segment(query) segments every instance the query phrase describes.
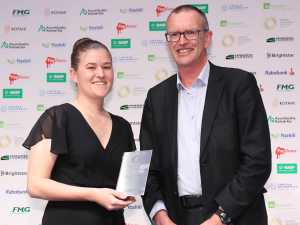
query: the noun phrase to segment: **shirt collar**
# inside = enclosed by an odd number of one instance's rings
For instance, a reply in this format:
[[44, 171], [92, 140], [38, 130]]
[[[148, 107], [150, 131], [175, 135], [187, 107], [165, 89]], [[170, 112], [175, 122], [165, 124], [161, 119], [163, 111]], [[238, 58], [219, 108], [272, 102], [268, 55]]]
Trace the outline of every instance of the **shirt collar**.
[[[208, 60], [207, 60], [205, 65], [198, 77], [196, 81], [195, 80], [195, 84], [198, 80], [201, 80], [206, 86], [208, 83], [208, 81], [210, 69], [210, 65]], [[181, 88], [185, 88], [182, 83], [179, 76], [179, 72], [177, 70], [177, 87], [179, 91], [180, 89]]]

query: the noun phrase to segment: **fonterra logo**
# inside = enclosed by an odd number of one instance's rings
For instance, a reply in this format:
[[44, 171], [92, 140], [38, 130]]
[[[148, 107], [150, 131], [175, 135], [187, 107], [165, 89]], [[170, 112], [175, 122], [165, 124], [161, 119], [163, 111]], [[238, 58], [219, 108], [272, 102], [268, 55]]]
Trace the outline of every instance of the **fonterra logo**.
[[29, 76], [24, 76], [15, 74], [11, 73], [13, 74], [10, 74], [9, 79], [10, 81], [10, 85], [14, 84], [14, 81], [21, 79], [28, 79], [31, 77]]
[[14, 207], [12, 213], [15, 214], [26, 214], [30, 212], [30, 207]]
[[22, 89], [3, 89], [3, 98], [22, 98]]
[[130, 48], [131, 46], [131, 40], [129, 39], [111, 39], [111, 48]]
[[123, 29], [124, 30], [127, 28], [135, 28], [138, 26], [136, 25], [131, 25], [127, 24], [127, 25], [123, 23], [118, 23], [117, 27], [116, 28], [118, 32], [119, 35]]
[[295, 163], [291, 164], [277, 164], [277, 173], [280, 174], [297, 174], [297, 164], [293, 164]]
[[13, 11], [12, 15], [15, 16], [28, 16], [30, 14], [30, 10], [29, 9], [23, 10], [16, 9], [14, 10]]
[[157, 21], [153, 22], [149, 22], [149, 31], [166, 31], [166, 22], [164, 21]]
[[66, 73], [47, 73], [47, 82], [66, 82]]
[[56, 57], [56, 59], [52, 57], [47, 57], [46, 61], [45, 61], [47, 65], [47, 68], [49, 68], [51, 64], [53, 64], [57, 62], [66, 62], [66, 59], [57, 59]]
[[296, 150], [292, 150], [279, 147], [278, 146], [275, 152], [277, 156], [277, 160], [278, 159], [280, 158], [282, 154], [289, 153], [295, 153], [298, 151]]
[[208, 12], [208, 4], [193, 4], [191, 5], [197, 8], [203, 12], [203, 13], [207, 14]]
[[161, 16], [161, 12], [162, 13], [168, 10], [170, 11], [174, 10], [174, 8], [170, 8], [162, 6], [159, 5], [159, 7], [158, 5], [156, 9], [157, 17]]

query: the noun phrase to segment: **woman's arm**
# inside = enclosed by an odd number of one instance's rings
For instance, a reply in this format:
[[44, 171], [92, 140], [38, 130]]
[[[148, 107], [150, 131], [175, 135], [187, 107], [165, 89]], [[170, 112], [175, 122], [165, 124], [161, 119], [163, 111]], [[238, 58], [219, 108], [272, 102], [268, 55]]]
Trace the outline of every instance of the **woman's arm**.
[[79, 187], [63, 184], [50, 179], [51, 173], [57, 157], [58, 156], [50, 152], [51, 144], [51, 139], [44, 139], [35, 145], [31, 147], [30, 157], [29, 161], [28, 174], [27, 186], [30, 197], [44, 199], [54, 201], [92, 201], [97, 203], [102, 206], [108, 210], [112, 210], [121, 209], [134, 202], [135, 202], [135, 198], [132, 198], [128, 201], [124, 201], [116, 199], [116, 197], [123, 199], [125, 199], [127, 196], [121, 193], [111, 189], [103, 188], [91, 188]]

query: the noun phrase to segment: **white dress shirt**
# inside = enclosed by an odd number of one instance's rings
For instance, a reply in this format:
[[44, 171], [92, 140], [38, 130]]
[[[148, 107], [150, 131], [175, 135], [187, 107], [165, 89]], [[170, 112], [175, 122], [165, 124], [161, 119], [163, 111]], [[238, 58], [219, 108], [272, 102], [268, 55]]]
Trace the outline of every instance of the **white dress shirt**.
[[[195, 82], [191, 85], [190, 90], [183, 86], [180, 79], [179, 73], [177, 73], [178, 103], [178, 121], [177, 135], [178, 157], [178, 180], [177, 180], [179, 196], [202, 194], [201, 178], [200, 171], [200, 151], [202, 119], [205, 100], [210, 68], [209, 62], [207, 61], [203, 69]], [[163, 201], [159, 200], [153, 207], [150, 214], [153, 224], [155, 225], [154, 216], [159, 210], [166, 209]]]

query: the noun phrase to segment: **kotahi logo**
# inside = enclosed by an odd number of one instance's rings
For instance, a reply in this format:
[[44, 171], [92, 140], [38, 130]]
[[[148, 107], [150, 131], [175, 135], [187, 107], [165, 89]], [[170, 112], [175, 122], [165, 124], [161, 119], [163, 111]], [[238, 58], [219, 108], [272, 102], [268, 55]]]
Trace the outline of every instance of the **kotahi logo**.
[[10, 82], [10, 85], [14, 84], [14, 80], [15, 81], [19, 79], [28, 79], [31, 77], [29, 76], [24, 76], [15, 74], [11, 73], [13, 74], [10, 74], [9, 78]]
[[279, 147], [278, 146], [275, 152], [277, 156], [277, 160], [278, 159], [280, 158], [282, 154], [289, 153], [295, 153], [298, 151], [296, 150], [291, 150]]
[[156, 9], [157, 17], [161, 16], [161, 12], [162, 13], [168, 10], [174, 10], [174, 8], [170, 8], [162, 6], [159, 5], [159, 7], [158, 5]]
[[117, 27], [116, 28], [118, 32], [119, 35], [123, 29], [124, 30], [127, 28], [135, 28], [138, 26], [136, 25], [131, 25], [127, 24], [127, 25], [123, 23], [118, 23]]
[[45, 61], [47, 65], [47, 68], [49, 68], [51, 64], [53, 64], [57, 62], [66, 62], [66, 59], [59, 59], [55, 58], [57, 59], [51, 57], [47, 57], [46, 61]]

